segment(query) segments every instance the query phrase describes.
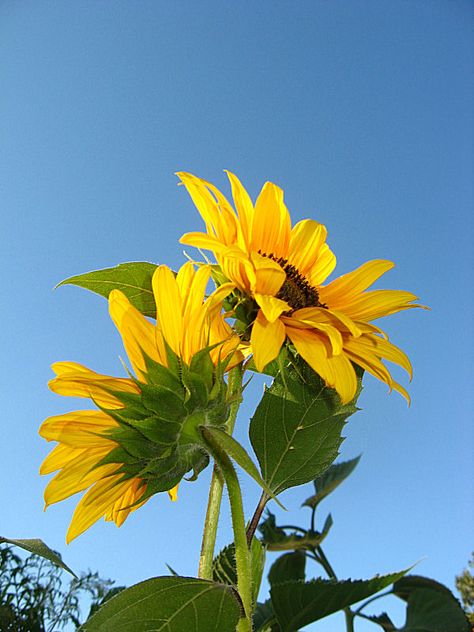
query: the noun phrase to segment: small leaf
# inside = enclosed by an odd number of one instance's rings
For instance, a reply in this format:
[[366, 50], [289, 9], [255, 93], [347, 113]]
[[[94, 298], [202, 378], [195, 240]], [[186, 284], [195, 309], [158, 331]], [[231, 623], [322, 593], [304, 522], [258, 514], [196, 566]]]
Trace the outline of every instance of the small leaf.
[[368, 615], [368, 619], [381, 626], [384, 632], [399, 632], [387, 614], [387, 613], [383, 612], [382, 614], [378, 615]]
[[314, 483], [316, 494], [308, 498], [303, 504], [303, 506], [308, 506], [312, 508], [316, 507], [322, 500], [336, 489], [353, 471], [357, 465], [360, 459], [360, 456], [354, 459], [347, 461], [331, 465], [326, 471], [314, 480]]
[[248, 474], [261, 486], [264, 491], [278, 503], [278, 505], [284, 509], [283, 505], [277, 500], [271, 490], [262, 478], [257, 468], [248, 454], [242, 446], [230, 435], [224, 431], [218, 428], [209, 426], [205, 427], [203, 425], [200, 429], [205, 440], [212, 446], [214, 442], [223, 450]]
[[284, 554], [277, 558], [269, 570], [268, 577], [269, 582], [272, 586], [278, 584], [293, 580], [305, 580], [305, 576], [306, 554], [302, 550]]
[[439, 589], [420, 588], [413, 591], [408, 598], [407, 607], [407, 618], [405, 626], [399, 632], [470, 632], [471, 627], [467, 618], [460, 604], [451, 593], [447, 594]]
[[83, 625], [82, 632], [115, 632], [119, 630], [132, 630], [136, 632], [187, 632], [191, 629], [195, 632], [234, 632], [240, 616], [240, 606], [232, 589], [224, 585], [198, 579], [182, 577], [159, 577], [149, 579], [123, 591], [102, 606], [96, 614]]
[[368, 580], [348, 580], [338, 581], [317, 579], [306, 583], [294, 581], [273, 586], [270, 591], [273, 607], [283, 632], [294, 632], [300, 628], [371, 596], [396, 581], [405, 574], [407, 570], [383, 576], [377, 576]]
[[356, 411], [355, 401], [342, 406], [339, 397], [335, 391], [325, 386], [321, 379], [305, 363], [301, 362], [297, 365], [285, 363], [270, 387], [265, 392], [250, 423], [250, 439], [261, 467], [262, 476], [272, 491], [277, 494], [288, 488], [312, 481], [329, 467], [337, 456], [342, 439], [341, 434], [347, 417]]
[[278, 551], [305, 550], [315, 548], [322, 543], [332, 525], [332, 517], [329, 515], [326, 521], [322, 532], [314, 532], [308, 531], [302, 535], [297, 534], [293, 532], [289, 533], [276, 525], [275, 516], [269, 511], [268, 516], [261, 524], [258, 528], [263, 537], [263, 542], [269, 551]]
[[51, 549], [40, 539], [11, 539], [0, 536], [0, 544], [6, 543], [15, 545], [29, 552], [40, 556], [50, 561], [68, 572], [75, 577], [77, 577], [75, 573], [63, 562], [59, 554]]
[[156, 318], [156, 307], [152, 287], [152, 277], [158, 265], [147, 262], [130, 262], [120, 264], [114, 267], [93, 271], [79, 275], [73, 276], [60, 282], [57, 287], [68, 284], [75, 285], [96, 293], [107, 298], [113, 289], [119, 289], [126, 295], [132, 305], [146, 316]]

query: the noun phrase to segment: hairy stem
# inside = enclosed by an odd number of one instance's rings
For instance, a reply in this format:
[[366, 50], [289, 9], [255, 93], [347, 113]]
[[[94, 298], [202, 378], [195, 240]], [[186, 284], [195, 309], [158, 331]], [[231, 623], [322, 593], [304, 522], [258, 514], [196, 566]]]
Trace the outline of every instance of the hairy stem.
[[235, 556], [237, 575], [237, 589], [241, 599], [244, 611], [244, 615], [239, 622], [236, 632], [251, 632], [252, 626], [251, 620], [252, 614], [252, 581], [250, 552], [247, 543], [242, 495], [236, 471], [229, 457], [212, 438], [204, 426], [201, 431], [204, 438], [208, 444], [225, 481], [229, 498], [234, 536]]
[[[224, 482], [218, 468], [214, 466], [210, 487], [206, 514], [203, 532], [198, 572], [199, 578], [212, 580], [212, 564], [214, 553]], [[227, 433], [232, 434], [235, 424], [239, 407], [241, 402], [239, 395], [242, 389], [243, 370], [241, 364], [229, 371], [228, 384], [228, 394], [232, 402], [230, 406], [229, 416], [226, 423]]]
[[264, 492], [263, 492], [250, 522], [247, 529], [247, 536], [246, 534], [248, 548], [250, 547], [254, 535], [262, 514], [267, 502], [271, 498]]

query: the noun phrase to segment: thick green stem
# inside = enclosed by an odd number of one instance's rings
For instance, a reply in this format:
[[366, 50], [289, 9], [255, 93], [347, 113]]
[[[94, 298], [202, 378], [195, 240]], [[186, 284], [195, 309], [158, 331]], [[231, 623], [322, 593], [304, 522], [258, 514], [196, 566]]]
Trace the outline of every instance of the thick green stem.
[[[212, 567], [220, 509], [222, 498], [224, 480], [215, 465], [212, 476], [209, 493], [207, 510], [203, 532], [198, 573], [199, 578], [212, 580]], [[228, 433], [232, 434], [235, 424], [239, 407], [241, 402], [240, 394], [242, 388], [243, 370], [241, 365], [235, 367], [229, 372], [228, 383], [228, 393], [231, 400], [229, 415], [226, 424]]]

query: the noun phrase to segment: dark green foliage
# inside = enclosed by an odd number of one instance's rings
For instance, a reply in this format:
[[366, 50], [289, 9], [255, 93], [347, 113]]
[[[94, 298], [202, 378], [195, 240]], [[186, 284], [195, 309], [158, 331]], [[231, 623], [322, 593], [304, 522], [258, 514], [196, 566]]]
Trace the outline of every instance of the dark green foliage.
[[45, 557], [33, 554], [25, 558], [15, 554], [11, 546], [0, 546], [0, 632], [58, 632], [68, 625], [80, 626], [81, 617], [80, 603], [89, 601], [92, 609], [104, 601], [112, 590], [117, 593], [121, 588], [111, 589], [113, 581], [100, 578], [96, 572], [83, 573], [69, 581], [65, 581], [63, 572], [56, 563]]
[[274, 493], [278, 494], [288, 488], [306, 483], [323, 473], [332, 463], [336, 457], [342, 440], [341, 434], [347, 418], [356, 411], [355, 401], [342, 406], [339, 397], [335, 391], [325, 386], [321, 379], [303, 362], [283, 363], [271, 386], [267, 388], [250, 423], [250, 439], [260, 464], [263, 478]]

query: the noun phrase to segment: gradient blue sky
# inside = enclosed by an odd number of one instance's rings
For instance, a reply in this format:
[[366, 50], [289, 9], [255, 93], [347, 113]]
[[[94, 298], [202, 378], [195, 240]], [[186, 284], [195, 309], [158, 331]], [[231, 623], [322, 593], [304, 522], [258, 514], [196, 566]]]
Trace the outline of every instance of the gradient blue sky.
[[[122, 346], [103, 299], [74, 287], [51, 288], [70, 275], [133, 260], [160, 261], [176, 268], [185, 260], [177, 241], [183, 232], [201, 229], [200, 219], [184, 189], [176, 186], [175, 170], [190, 170], [228, 191], [223, 169], [235, 170], [255, 198], [265, 179], [282, 185], [294, 222], [307, 216], [326, 223], [341, 275], [371, 258], [389, 258], [398, 264], [380, 286], [412, 290], [433, 310], [404, 312], [381, 323], [413, 360], [412, 406], [369, 377], [360, 400], [361, 410], [348, 423], [341, 459], [364, 454], [356, 472], [325, 504], [336, 522], [325, 548], [340, 577], [365, 577], [401, 569], [421, 559], [416, 571], [454, 587], [454, 576], [464, 567], [473, 548], [472, 275], [473, 4], [463, 0], [243, 2], [3, 1], [0, 5], [0, 134], [2, 318], [2, 436], [0, 533], [9, 537], [40, 537], [60, 552], [75, 570], [90, 567], [127, 585], [166, 572], [165, 561], [182, 574], [195, 575], [209, 475], [181, 486], [179, 503], [156, 496], [120, 528], [100, 522], [68, 547], [64, 539], [76, 498], [42, 512], [42, 495], [45, 484], [37, 469], [50, 448], [36, 433], [43, 418], [86, 405], [47, 391], [53, 360], [77, 360], [100, 372], [121, 375]], [[237, 437], [246, 443], [246, 425], [263, 385], [256, 379], [239, 419]], [[283, 499], [295, 521], [308, 517], [298, 506], [311, 490], [308, 486], [286, 493]], [[259, 490], [242, 475], [248, 515], [253, 511]], [[335, 617], [307, 629], [339, 632], [343, 620]], [[225, 512], [218, 543], [224, 546], [231, 538]], [[376, 628], [361, 623], [358, 632]]]

